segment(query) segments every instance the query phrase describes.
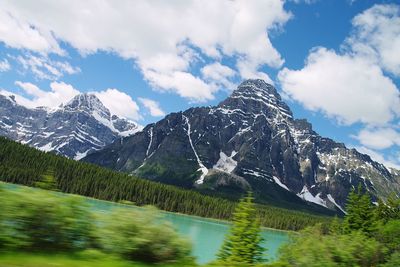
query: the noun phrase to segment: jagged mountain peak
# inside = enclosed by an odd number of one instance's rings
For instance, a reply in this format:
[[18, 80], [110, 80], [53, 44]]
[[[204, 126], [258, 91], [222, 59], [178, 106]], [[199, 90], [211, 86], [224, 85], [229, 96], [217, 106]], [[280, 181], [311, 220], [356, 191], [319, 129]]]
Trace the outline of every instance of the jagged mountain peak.
[[267, 83], [263, 80], [259, 79], [248, 79], [241, 83], [236, 90], [234, 90], [230, 96], [219, 104], [217, 108], [221, 109], [228, 112], [233, 112], [236, 110], [240, 110], [246, 114], [255, 116], [264, 115], [273, 118], [282, 118], [286, 120], [291, 120], [293, 116], [292, 112], [285, 102], [284, 102], [279, 94], [273, 85]]
[[63, 109], [68, 110], [73, 110], [94, 111], [100, 111], [100, 113], [104, 113], [105, 116], [110, 117], [110, 112], [103, 104], [97, 96], [91, 93], [81, 93], [72, 98], [72, 99], [63, 106], [61, 106]]
[[57, 108], [40, 107], [34, 108], [30, 108], [20, 105], [12, 97], [0, 95], [0, 135], [5, 136], [9, 138], [32, 146], [45, 151], [51, 151], [66, 156], [77, 159], [81, 158], [91, 151], [100, 149], [118, 138], [130, 135], [142, 129], [142, 127], [135, 122], [113, 115], [111, 116], [110, 112], [94, 94], [84, 93], [74, 96], [66, 105], [62, 105]]
[[261, 79], [246, 79], [248, 80], [243, 81], [233, 92], [232, 96], [246, 94], [255, 96], [261, 94], [264, 96], [276, 97], [280, 99], [280, 95], [279, 94], [273, 85], [268, 83]]

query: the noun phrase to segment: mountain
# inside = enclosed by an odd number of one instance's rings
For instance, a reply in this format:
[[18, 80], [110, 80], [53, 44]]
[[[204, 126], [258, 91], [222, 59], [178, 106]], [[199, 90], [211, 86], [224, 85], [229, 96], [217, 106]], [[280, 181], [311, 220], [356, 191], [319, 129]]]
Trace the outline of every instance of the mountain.
[[44, 151], [51, 151], [71, 158], [78, 159], [83, 157], [88, 153], [100, 149], [121, 137], [128, 136], [138, 131], [142, 128], [135, 123], [126, 119], [111, 115], [110, 112], [94, 94], [79, 94], [65, 105], [54, 109], [50, 109], [42, 107], [31, 109], [18, 104], [13, 96], [0, 95], [0, 135], [37, 148]]
[[348, 193], [359, 184], [372, 195], [374, 201], [379, 196], [386, 196], [393, 191], [400, 192], [400, 182], [398, 177], [381, 164], [374, 161], [369, 157], [332, 140], [318, 135], [305, 119], [294, 119], [291, 111], [273, 86], [261, 80], [246, 80], [228, 98], [216, 106], [191, 108], [183, 112], [171, 113], [157, 123], [148, 125], [140, 132], [117, 141], [101, 150], [87, 156], [83, 160], [117, 170], [132, 173], [148, 179], [189, 188], [195, 188], [206, 193], [229, 196], [238, 195], [251, 188], [260, 202], [276, 203], [282, 205], [307, 201], [330, 209], [343, 210]]

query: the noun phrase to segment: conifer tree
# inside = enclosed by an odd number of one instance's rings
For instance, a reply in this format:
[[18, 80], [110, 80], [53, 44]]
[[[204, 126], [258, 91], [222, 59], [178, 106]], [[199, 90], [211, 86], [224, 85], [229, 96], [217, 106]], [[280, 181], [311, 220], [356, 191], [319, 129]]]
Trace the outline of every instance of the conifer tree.
[[369, 235], [374, 229], [376, 223], [375, 216], [375, 208], [371, 202], [369, 194], [361, 192], [361, 186], [359, 186], [357, 192], [354, 190], [351, 191], [348, 197], [346, 208], [347, 213], [344, 220], [344, 230], [348, 233], [354, 231], [361, 231]]
[[399, 198], [393, 193], [387, 198], [386, 203], [384, 202], [380, 199], [378, 201], [378, 206], [376, 211], [378, 219], [379, 219], [386, 223], [388, 221], [392, 219], [399, 220], [400, 218], [400, 198]]
[[260, 234], [260, 223], [257, 217], [257, 212], [253, 203], [253, 197], [251, 193], [247, 193], [249, 194], [240, 201], [233, 215], [233, 224], [229, 233], [225, 239], [223, 244], [217, 256], [219, 260], [230, 265], [239, 264], [252, 264], [265, 261], [263, 257], [265, 249], [261, 247], [260, 243], [264, 241]]
[[338, 235], [342, 233], [342, 227], [341, 223], [336, 215], [333, 220], [331, 222], [329, 226], [329, 234], [334, 235]]

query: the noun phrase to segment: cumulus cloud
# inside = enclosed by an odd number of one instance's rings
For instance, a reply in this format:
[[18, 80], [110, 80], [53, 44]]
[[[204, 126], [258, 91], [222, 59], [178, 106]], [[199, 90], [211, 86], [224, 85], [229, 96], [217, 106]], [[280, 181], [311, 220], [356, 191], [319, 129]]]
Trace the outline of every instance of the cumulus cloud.
[[161, 108], [158, 102], [147, 98], [143, 98], [139, 97], [138, 100], [143, 104], [145, 108], [147, 108], [150, 113], [151, 116], [159, 117], [161, 116], [165, 116], [165, 113]]
[[165, 74], [154, 71], [145, 71], [147, 78], [153, 86], [161, 91], [173, 91], [177, 93], [181, 96], [193, 101], [197, 101], [201, 102], [214, 99], [213, 93], [217, 92], [218, 87], [212, 84], [208, 84], [200, 78], [195, 76], [190, 73], [181, 71], [176, 71], [172, 73]]
[[279, 72], [278, 79], [283, 91], [287, 97], [300, 103], [306, 108], [313, 111], [319, 111], [341, 123], [349, 125], [356, 123], [363, 123], [365, 128], [352, 137], [358, 140], [361, 145], [357, 149], [372, 156], [376, 160], [381, 162], [388, 166], [398, 167], [399, 160], [395, 158], [388, 159], [376, 151], [400, 145], [400, 135], [396, 126], [400, 113], [400, 99], [399, 90], [388, 74], [399, 77], [400, 73], [400, 5], [381, 5], [377, 4], [354, 17], [350, 34], [344, 41], [339, 52], [322, 47], [317, 47], [311, 50], [302, 69], [296, 70], [285, 68]]
[[[19, 94], [8, 91], [4, 89], [0, 90], [0, 94], [11, 96], [14, 95], [17, 102], [21, 105], [31, 108], [43, 106], [44, 107], [54, 108], [67, 103], [75, 96], [81, 93], [80, 91], [69, 84], [62, 82], [50, 82], [50, 90], [43, 90], [34, 84], [27, 82], [16, 81], [15, 84], [23, 90], [24, 94]], [[119, 116], [137, 120], [141, 119], [139, 112], [139, 107], [135, 101], [127, 94], [116, 89], [107, 89], [102, 91], [96, 91], [90, 92], [97, 96], [104, 105], [109, 109], [111, 113]]]
[[358, 122], [370, 124], [379, 124], [388, 123], [400, 113], [400, 107], [399, 92], [392, 80], [385, 76], [379, 67], [373, 64], [368, 60], [362, 57], [355, 57], [346, 54], [342, 55], [325, 48], [316, 48], [309, 55], [302, 70], [290, 70], [285, 68], [279, 73], [278, 78], [281, 84], [283, 91], [291, 98], [303, 104], [307, 109], [315, 111], [321, 111], [327, 115], [336, 118], [340, 123], [351, 124]]
[[[54, 37], [50, 32], [45, 33], [34, 27], [32, 25], [29, 21], [22, 20], [10, 12], [6, 8], [2, 7], [0, 10], [0, 41], [4, 42], [7, 46], [15, 48], [32, 50], [41, 53], [48, 53], [50, 52], [60, 54], [64, 53], [59, 46], [57, 41]], [[40, 8], [39, 5], [35, 7]]]
[[374, 129], [364, 129], [360, 131], [357, 135], [353, 136], [356, 139], [363, 145], [370, 148], [377, 149], [385, 149], [393, 146], [394, 145], [400, 145], [400, 133], [395, 130], [396, 129], [390, 128], [376, 128]]
[[297, 4], [304, 4], [302, 3], [306, 4], [310, 4], [308, 5], [316, 3], [318, 0], [290, 0], [288, 1], [293, 2]]
[[131, 97], [125, 93], [113, 88], [102, 91], [91, 92], [96, 95], [105, 106], [109, 109], [111, 113], [116, 115], [136, 120], [142, 119], [139, 113], [139, 107], [135, 101]]
[[209, 64], [203, 67], [201, 70], [202, 75], [205, 80], [216, 85], [233, 91], [235, 84], [230, 80], [237, 75], [237, 72], [231, 68], [225, 65], [220, 64], [219, 62], [214, 62], [216, 63]]
[[39, 3], [26, 1], [1, 1], [0, 8], [4, 16], [0, 16], [0, 40], [10, 47], [23, 48], [42, 53], [62, 53], [58, 42], [65, 42], [77, 49], [83, 54], [91, 54], [101, 50], [115, 53], [126, 59], [133, 59], [147, 80], [159, 90], [174, 92], [190, 100], [201, 101], [211, 100], [217, 89], [213, 84], [191, 73], [191, 66], [195, 63], [202, 63], [206, 59], [216, 61], [224, 57], [234, 61], [238, 72], [242, 78], [261, 77], [270, 80], [267, 74], [260, 72], [260, 68], [265, 65], [278, 69], [284, 61], [279, 53], [273, 46], [268, 34], [281, 26], [292, 16], [284, 8], [284, 0], [231, 1], [227, 0], [209, 1], [194, 0], [188, 1], [110, 1], [57, 1], [57, 5], [50, 1], [43, 0]]
[[25, 71], [31, 71], [35, 76], [37, 78], [41, 79], [56, 80], [60, 78], [65, 74], [73, 74], [78, 73], [81, 71], [79, 67], [74, 67], [70, 65], [67, 61], [61, 61], [53, 60], [46, 56], [37, 56], [30, 54], [25, 55], [20, 55], [14, 58], [22, 66]]
[[7, 59], [3, 59], [5, 60], [1, 60], [0, 63], [0, 72], [5, 72], [10, 70], [11, 69], [11, 65], [9, 63]]
[[343, 123], [348, 124], [359, 122], [375, 125], [388, 123], [399, 115], [400, 110], [398, 89], [391, 79], [384, 74], [386, 70], [396, 75], [400, 66], [400, 17], [399, 6], [393, 5], [376, 5], [356, 16], [352, 21], [353, 28], [350, 35], [344, 42], [341, 53], [321, 47], [315, 48], [311, 50], [303, 68], [299, 70], [292, 70], [285, 68], [279, 72], [278, 78], [282, 86], [283, 91], [291, 98], [301, 103], [310, 110], [319, 110]]
[[32, 108], [42, 106], [53, 108], [53, 107], [57, 107], [61, 104], [65, 103], [72, 99], [76, 95], [80, 92], [74, 88], [70, 85], [62, 82], [52, 82], [50, 85], [50, 91], [46, 91], [41, 89], [35, 85], [31, 83], [27, 82], [16, 81], [15, 84], [22, 89], [29, 98], [17, 94], [13, 94], [16, 96], [16, 101], [20, 104]]
[[396, 5], [376, 5], [371, 8], [356, 16], [352, 21], [353, 27], [354, 27], [352, 35], [347, 40], [347, 45], [350, 46], [353, 51], [361, 56], [367, 57], [374, 60], [375, 63], [381, 66], [384, 70], [400, 77], [400, 6]]

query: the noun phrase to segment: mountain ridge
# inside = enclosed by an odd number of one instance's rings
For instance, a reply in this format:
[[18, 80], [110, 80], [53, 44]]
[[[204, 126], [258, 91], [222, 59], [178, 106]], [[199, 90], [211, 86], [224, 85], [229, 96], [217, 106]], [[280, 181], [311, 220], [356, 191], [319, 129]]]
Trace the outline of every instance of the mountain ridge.
[[141, 129], [141, 126], [134, 122], [111, 114], [110, 112], [94, 94], [83, 93], [77, 95], [64, 105], [54, 108], [41, 107], [33, 108], [28, 108], [22, 105], [18, 104], [13, 96], [0, 95], [0, 135], [5, 136], [9, 138], [45, 151], [51, 151], [72, 158], [79, 159], [83, 157], [88, 153], [100, 149], [120, 137], [124, 137], [134, 133]]
[[252, 187], [259, 201], [269, 202], [290, 203], [304, 200], [331, 209], [343, 211], [349, 191], [361, 184], [364, 190], [369, 191], [374, 199], [387, 196], [391, 191], [400, 192], [399, 180], [383, 165], [374, 161], [369, 157], [332, 140], [318, 135], [307, 120], [294, 118], [290, 109], [273, 86], [261, 80], [245, 80], [229, 97], [213, 107], [201, 107], [191, 108], [185, 111], [168, 114], [165, 118], [155, 123], [147, 125], [142, 131], [112, 144], [99, 151], [87, 156], [83, 160], [121, 171], [132, 173], [148, 179], [203, 191], [207, 193], [231, 195], [240, 194]]

